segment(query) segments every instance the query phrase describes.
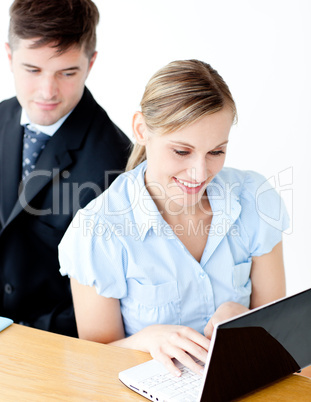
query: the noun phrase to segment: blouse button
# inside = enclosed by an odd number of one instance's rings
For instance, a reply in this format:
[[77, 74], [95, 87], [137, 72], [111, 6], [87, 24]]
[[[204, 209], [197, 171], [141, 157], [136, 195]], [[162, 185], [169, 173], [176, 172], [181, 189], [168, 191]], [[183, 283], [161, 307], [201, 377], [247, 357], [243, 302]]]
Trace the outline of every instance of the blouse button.
[[205, 273], [201, 273], [200, 276], [201, 279], [203, 279], [207, 276], [206, 275]]

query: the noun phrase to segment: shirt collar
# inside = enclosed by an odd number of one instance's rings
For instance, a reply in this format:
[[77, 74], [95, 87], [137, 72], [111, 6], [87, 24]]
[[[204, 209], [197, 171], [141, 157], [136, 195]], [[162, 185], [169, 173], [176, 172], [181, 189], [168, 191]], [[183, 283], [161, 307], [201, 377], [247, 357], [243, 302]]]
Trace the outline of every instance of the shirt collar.
[[71, 111], [64, 116], [55, 123], [51, 125], [47, 126], [40, 125], [38, 124], [32, 123], [25, 109], [23, 107], [22, 111], [20, 124], [23, 126], [27, 125], [30, 130], [37, 132], [41, 132], [50, 136], [53, 136], [55, 133], [61, 126], [67, 118], [71, 113], [73, 111]]
[[241, 211], [241, 206], [239, 198], [235, 193], [235, 187], [230, 183], [226, 183], [218, 173], [207, 187], [207, 193], [213, 214], [212, 223], [212, 228], [214, 235], [209, 237], [201, 263], [202, 267], [207, 262], [219, 244], [226, 235], [231, 233], [234, 234], [234, 225], [233, 225], [240, 215]]
[[207, 187], [207, 193], [211, 208], [216, 221], [218, 221], [225, 218], [230, 220], [231, 224], [236, 221], [241, 211], [241, 207], [239, 197], [235, 193], [235, 187], [238, 187], [226, 182], [222, 179], [221, 174], [217, 174], [212, 180]]
[[133, 185], [130, 190], [130, 195], [131, 204], [136, 206], [133, 209], [133, 213], [135, 221], [139, 228], [140, 238], [143, 241], [151, 228], [155, 234], [159, 236], [163, 234], [170, 238], [174, 237], [174, 233], [168, 224], [162, 217], [156, 205], [150, 195], [145, 185], [145, 174], [147, 166], [147, 161], [145, 161], [131, 172], [135, 175], [134, 178]]

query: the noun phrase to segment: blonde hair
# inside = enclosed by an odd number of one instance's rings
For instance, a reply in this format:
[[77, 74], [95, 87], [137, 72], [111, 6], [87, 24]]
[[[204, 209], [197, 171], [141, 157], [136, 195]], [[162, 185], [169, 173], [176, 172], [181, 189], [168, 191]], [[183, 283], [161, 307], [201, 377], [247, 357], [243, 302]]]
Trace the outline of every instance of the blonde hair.
[[[197, 60], [181, 60], [172, 62], [155, 73], [148, 82], [140, 104], [145, 123], [149, 130], [154, 133], [165, 134], [179, 130], [195, 122], [201, 118], [217, 112], [221, 110], [226, 106], [232, 110], [233, 118], [233, 122], [237, 120], [237, 113], [235, 104], [230, 91], [227, 85], [219, 74], [207, 63]], [[146, 159], [146, 154], [145, 147], [136, 143], [133, 148], [127, 164], [126, 171], [131, 170]]]

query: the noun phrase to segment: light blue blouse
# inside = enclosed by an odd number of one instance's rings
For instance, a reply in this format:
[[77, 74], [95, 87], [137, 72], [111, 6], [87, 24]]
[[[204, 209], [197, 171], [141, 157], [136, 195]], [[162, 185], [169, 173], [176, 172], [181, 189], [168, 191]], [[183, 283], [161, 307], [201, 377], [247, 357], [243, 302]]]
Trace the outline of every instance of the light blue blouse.
[[[162, 217], [144, 185], [144, 175], [146, 168], [146, 161], [131, 171], [120, 175], [105, 192], [76, 214], [59, 247], [60, 270], [61, 274], [76, 278], [79, 283], [95, 287], [98, 293], [106, 297], [119, 298], [126, 336], [131, 335], [151, 324], [179, 324], [189, 326], [202, 333], [206, 324], [217, 308], [226, 301], [234, 301], [249, 307], [251, 290], [250, 270], [253, 256], [259, 256], [269, 252], [282, 238], [282, 231], [288, 227], [289, 220], [283, 202], [277, 193], [262, 176], [254, 172], [224, 168], [206, 188], [213, 213], [212, 221], [207, 242], [200, 263], [191, 255]], [[192, 229], [198, 237], [203, 225]]]

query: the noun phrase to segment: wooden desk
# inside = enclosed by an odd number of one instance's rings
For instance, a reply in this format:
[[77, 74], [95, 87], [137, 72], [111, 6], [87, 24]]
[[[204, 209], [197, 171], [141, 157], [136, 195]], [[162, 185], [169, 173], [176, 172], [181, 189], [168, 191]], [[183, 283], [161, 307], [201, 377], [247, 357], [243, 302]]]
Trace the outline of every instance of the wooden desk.
[[[14, 324], [0, 333], [0, 401], [32, 401], [105, 401], [109, 402], [148, 401], [146, 399], [126, 388], [118, 379], [118, 372], [125, 369], [150, 359], [150, 354], [100, 344], [67, 337]], [[297, 375], [293, 375], [242, 400], [246, 401], [310, 401], [311, 393], [311, 379]]]

